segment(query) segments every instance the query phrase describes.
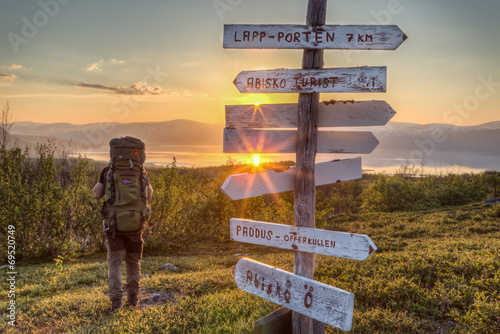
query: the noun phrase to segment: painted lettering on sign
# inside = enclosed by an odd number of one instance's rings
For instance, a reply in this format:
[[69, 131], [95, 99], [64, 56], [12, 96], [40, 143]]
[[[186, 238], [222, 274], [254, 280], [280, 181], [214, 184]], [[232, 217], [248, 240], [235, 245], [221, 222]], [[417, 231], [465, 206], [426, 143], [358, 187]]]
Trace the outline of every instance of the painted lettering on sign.
[[280, 93], [337, 92], [385, 92], [386, 88], [386, 67], [352, 67], [350, 68], [332, 68], [311, 70], [295, 69], [289, 70], [285, 69], [252, 71], [244, 71], [239, 73], [233, 82], [241, 93]]
[[331, 231], [313, 228], [298, 227], [290, 225], [278, 224], [255, 221], [242, 219], [232, 218], [230, 221], [230, 236], [231, 240], [286, 249], [352, 259], [359, 260], [365, 260], [373, 254], [377, 248], [367, 235]]
[[296, 275], [249, 259], [243, 258], [236, 265], [234, 271], [234, 278], [239, 289], [253, 294], [290, 309], [298, 312], [335, 327], [345, 330], [350, 330], [352, 321], [354, 297], [352, 293], [321, 283], [305, 277]]
[[297, 49], [301, 48], [312, 49], [371, 49], [386, 50], [395, 49], [405, 41], [407, 37], [396, 25], [324, 25], [315, 27], [302, 25], [224, 25], [224, 48], [270, 48]]

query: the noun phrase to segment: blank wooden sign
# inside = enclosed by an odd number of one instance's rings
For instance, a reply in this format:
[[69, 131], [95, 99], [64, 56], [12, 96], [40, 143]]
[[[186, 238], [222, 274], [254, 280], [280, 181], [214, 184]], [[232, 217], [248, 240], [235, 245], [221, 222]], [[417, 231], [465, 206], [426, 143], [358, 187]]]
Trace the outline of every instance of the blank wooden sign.
[[[318, 127], [345, 127], [368, 126], [381, 126], [386, 124], [396, 113], [387, 102], [378, 100], [370, 101], [325, 101], [319, 104], [319, 108]], [[226, 117], [226, 128], [297, 128], [298, 103], [286, 103], [284, 104], [242, 105], [228, 105], [225, 107]]]
[[[224, 129], [223, 148], [223, 153], [250, 153], [254, 152], [267, 153], [295, 153], [297, 142], [297, 130], [269, 130], [247, 129], [228, 129]], [[349, 131], [318, 131], [317, 153], [346, 153], [367, 154], [372, 152], [378, 144], [378, 141], [371, 132]]]
[[[295, 169], [296, 168], [292, 167], [283, 171], [268, 170], [260, 173], [249, 173], [237, 174], [229, 176], [220, 189], [232, 200], [236, 200], [259, 196], [266, 194], [278, 193], [292, 190], [294, 189]], [[351, 159], [345, 159], [323, 162], [315, 164], [315, 185], [317, 186], [358, 179], [362, 177], [362, 169], [361, 158], [355, 158]]]

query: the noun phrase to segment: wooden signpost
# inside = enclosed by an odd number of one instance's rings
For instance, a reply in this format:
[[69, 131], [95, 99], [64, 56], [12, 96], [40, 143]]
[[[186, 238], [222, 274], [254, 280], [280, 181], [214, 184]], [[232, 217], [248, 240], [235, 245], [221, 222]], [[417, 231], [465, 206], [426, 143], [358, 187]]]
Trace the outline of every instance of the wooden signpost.
[[224, 25], [224, 48], [250, 48], [273, 49], [349, 49], [382, 50], [393, 50], [402, 44], [407, 37], [396, 25], [326, 25], [318, 26], [296, 25]]
[[[271, 153], [296, 153], [299, 135], [298, 130], [270, 130], [248, 129], [224, 129], [223, 153], [246, 153], [250, 152]], [[367, 154], [372, 152], [379, 143], [375, 136], [371, 132], [351, 131], [319, 131], [317, 137], [317, 153], [358, 153]]]
[[298, 251], [364, 261], [378, 249], [367, 235], [354, 234], [350, 233], [329, 231], [320, 229], [299, 227], [289, 225], [277, 224], [241, 219], [232, 218], [230, 221], [230, 236], [231, 240], [236, 241]]
[[[294, 189], [295, 169], [296, 168], [292, 167], [288, 169], [275, 171], [271, 170], [259, 173], [247, 173], [232, 175], [227, 178], [221, 189], [230, 199], [236, 200], [260, 196], [266, 194], [280, 193]], [[326, 162], [316, 163], [315, 183], [317, 186], [358, 179], [362, 177], [361, 158], [335, 160]]]
[[305, 69], [284, 69], [253, 71], [243, 71], [238, 74], [234, 81], [235, 85], [241, 93], [304, 93], [321, 92], [325, 93], [342, 92], [386, 92], [386, 67], [381, 66], [379, 67], [363, 67], [341, 68], [315, 69], [303, 70]]
[[[387, 102], [374, 100], [375, 101], [325, 101], [319, 104], [318, 127], [345, 127], [368, 126], [381, 126], [386, 124], [396, 113]], [[296, 103], [287, 103], [283, 104], [241, 105], [228, 105], [225, 109], [226, 128], [238, 129], [247, 128], [297, 128], [298, 106]]]
[[[315, 186], [361, 178], [361, 159], [348, 159], [315, 164], [316, 153], [369, 153], [379, 144], [371, 132], [335, 131], [318, 131], [318, 127], [341, 127], [385, 125], [396, 112], [384, 101], [330, 101], [319, 104], [319, 92], [386, 92], [386, 67], [323, 68], [323, 49], [377, 50], [396, 50], [408, 37], [395, 25], [378, 26], [372, 25], [325, 25], [327, 0], [308, 0], [306, 25], [224, 25], [224, 48], [241, 48], [304, 49], [301, 69], [284, 69], [257, 71], [243, 71], [237, 75], [234, 84], [241, 93], [299, 93], [298, 103], [258, 105], [226, 106], [226, 128], [224, 132], [224, 153], [252, 152], [296, 153], [296, 166], [283, 171], [268, 171], [261, 173], [231, 175], [220, 189], [232, 199], [242, 199], [272, 193], [294, 190], [294, 226], [267, 223], [233, 218], [230, 227], [232, 240], [294, 250], [294, 273], [288, 272], [247, 259], [241, 259], [235, 267], [234, 274], [237, 285], [241, 289], [291, 309], [293, 334], [312, 334], [314, 319], [347, 331], [351, 329], [354, 297], [351, 293], [314, 281], [315, 253], [365, 261], [377, 248], [368, 236], [315, 229]], [[290, 327], [283, 325], [290, 313], [279, 311], [280, 319], [269, 326], [273, 333], [281, 333]], [[266, 332], [259, 323], [258, 333]], [[270, 315], [264, 322], [269, 325]]]
[[239, 289], [253, 294], [277, 304], [283, 306], [299, 313], [346, 331], [350, 331], [352, 322], [354, 299], [354, 294], [313, 280], [308, 278], [296, 275], [243, 257], [236, 265], [234, 272], [235, 281]]

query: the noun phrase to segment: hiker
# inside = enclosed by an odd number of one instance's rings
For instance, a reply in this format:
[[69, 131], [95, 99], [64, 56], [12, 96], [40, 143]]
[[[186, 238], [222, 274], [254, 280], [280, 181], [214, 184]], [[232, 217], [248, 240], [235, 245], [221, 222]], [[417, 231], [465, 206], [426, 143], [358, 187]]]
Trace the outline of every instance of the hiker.
[[102, 209], [107, 251], [109, 297], [111, 301], [113, 311], [121, 309], [123, 292], [121, 270], [123, 257], [125, 253], [126, 271], [126, 288], [128, 306], [138, 307], [138, 295], [140, 287], [140, 261], [142, 257], [143, 247], [142, 230], [151, 213], [150, 203], [152, 196], [153, 190], [149, 183], [148, 176], [143, 166], [145, 159], [145, 145], [141, 140], [131, 137], [121, 137], [110, 140], [110, 162], [101, 172], [99, 180], [93, 190], [95, 198], [100, 198], [104, 196], [105, 201]]

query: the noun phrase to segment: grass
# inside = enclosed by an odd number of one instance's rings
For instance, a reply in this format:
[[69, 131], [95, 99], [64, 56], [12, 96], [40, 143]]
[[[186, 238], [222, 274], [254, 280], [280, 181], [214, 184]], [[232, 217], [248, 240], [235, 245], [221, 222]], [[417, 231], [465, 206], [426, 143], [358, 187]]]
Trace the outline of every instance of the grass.
[[[352, 333], [500, 333], [500, 221], [498, 208], [476, 205], [469, 205], [428, 211], [412, 212], [351, 214], [339, 215], [327, 221], [318, 222], [322, 228], [369, 235], [379, 249], [366, 262], [316, 255], [315, 280], [355, 293], [355, 307]], [[187, 245], [176, 254], [170, 253], [166, 256], [145, 256], [142, 262], [142, 289], [140, 295], [142, 306], [138, 309], [126, 308], [118, 313], [111, 313], [107, 293], [107, 266], [104, 253], [99, 257], [76, 259], [64, 259], [62, 268], [53, 262], [20, 266], [16, 283], [17, 327], [13, 329], [5, 323], [1, 324], [0, 331], [30, 333], [252, 333], [255, 321], [278, 308], [278, 306], [237, 289], [230, 271], [242, 255], [291, 272], [293, 268], [293, 252], [239, 243], [228, 242], [213, 245], [202, 244]], [[1, 282], [0, 307], [4, 311], [8, 304], [6, 279]], [[164, 263], [171, 263], [181, 268], [181, 272], [165, 272], [158, 269]], [[326, 333], [341, 333], [337, 329], [327, 326]], [[154, 295], [161, 295], [158, 303], [149, 303]]]

